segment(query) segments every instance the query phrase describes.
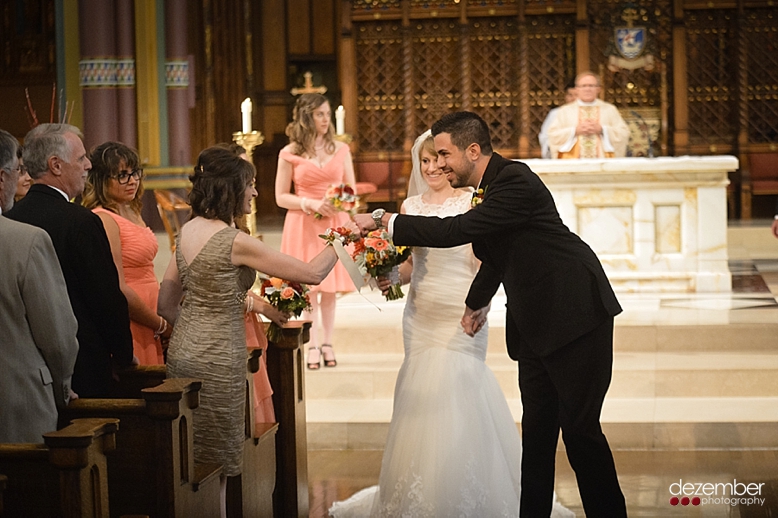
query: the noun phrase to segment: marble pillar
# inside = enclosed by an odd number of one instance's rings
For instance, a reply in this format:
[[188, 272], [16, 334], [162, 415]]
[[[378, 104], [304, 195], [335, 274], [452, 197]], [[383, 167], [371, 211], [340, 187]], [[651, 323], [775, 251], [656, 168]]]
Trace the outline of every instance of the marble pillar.
[[135, 79], [135, 71], [134, 0], [116, 0], [116, 16], [115, 21], [116, 33], [117, 103], [117, 122], [118, 140], [131, 147], [136, 149], [138, 140], [137, 129], [137, 109]]
[[80, 83], [82, 88], [84, 121], [82, 131], [84, 135], [84, 143], [87, 150], [107, 140], [117, 140], [119, 135], [117, 120], [117, 93], [115, 5], [113, 1], [97, 0], [79, 0], [79, 26], [81, 59], [79, 63]]
[[189, 65], [187, 47], [187, 14], [188, 6], [186, 0], [166, 0], [165, 5], [165, 20], [166, 78], [169, 143], [169, 158], [171, 167], [192, 164], [190, 131], [189, 100]]

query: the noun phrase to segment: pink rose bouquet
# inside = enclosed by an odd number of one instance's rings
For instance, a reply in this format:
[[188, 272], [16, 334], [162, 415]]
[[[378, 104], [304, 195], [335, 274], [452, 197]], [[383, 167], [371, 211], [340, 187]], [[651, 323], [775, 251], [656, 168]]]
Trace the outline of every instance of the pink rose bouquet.
[[[342, 183], [338, 185], [331, 185], [327, 190], [325, 194], [325, 199], [331, 203], [339, 212], [346, 212], [353, 216], [356, 210], [356, 204], [357, 198], [354, 188], [348, 184]], [[321, 219], [323, 216], [318, 212], [313, 216], [317, 219]]]

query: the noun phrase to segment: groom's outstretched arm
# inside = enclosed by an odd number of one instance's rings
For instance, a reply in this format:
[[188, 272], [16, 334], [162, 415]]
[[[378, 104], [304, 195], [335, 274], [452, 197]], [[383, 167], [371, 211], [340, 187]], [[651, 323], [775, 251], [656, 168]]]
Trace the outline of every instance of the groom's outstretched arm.
[[437, 247], [441, 248], [457, 246], [492, 236], [499, 240], [499, 234], [504, 231], [512, 231], [529, 221], [532, 208], [536, 202], [534, 194], [537, 190], [537, 184], [541, 184], [540, 179], [524, 165], [517, 162], [504, 169], [487, 189], [487, 194], [484, 200], [478, 207], [458, 216], [445, 218], [419, 216], [397, 215], [393, 222], [393, 241], [398, 245]]

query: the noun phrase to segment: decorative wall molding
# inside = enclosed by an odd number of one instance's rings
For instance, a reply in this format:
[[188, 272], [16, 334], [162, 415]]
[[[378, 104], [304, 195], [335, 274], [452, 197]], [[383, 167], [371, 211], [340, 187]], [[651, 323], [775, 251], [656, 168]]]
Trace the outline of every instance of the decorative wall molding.
[[189, 86], [189, 62], [186, 60], [172, 60], [166, 61], [165, 68], [165, 83], [167, 88], [185, 88]]
[[81, 87], [88, 88], [103, 88], [120, 86], [122, 87], [135, 86], [135, 59], [99, 58], [97, 59], [83, 59], [79, 61], [79, 83]]

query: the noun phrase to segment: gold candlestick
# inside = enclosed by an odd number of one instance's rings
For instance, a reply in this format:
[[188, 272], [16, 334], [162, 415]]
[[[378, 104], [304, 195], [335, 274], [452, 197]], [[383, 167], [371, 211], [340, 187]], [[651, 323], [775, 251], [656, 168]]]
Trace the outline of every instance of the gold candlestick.
[[[264, 136], [260, 133], [262, 132], [254, 131], [247, 133], [241, 132], [233, 132], [233, 141], [244, 148], [249, 161], [253, 164], [253, 149], [264, 142]], [[252, 198], [251, 205], [251, 212], [248, 219], [247, 224], [250, 234], [253, 238], [258, 236], [256, 225], [256, 198]]]

